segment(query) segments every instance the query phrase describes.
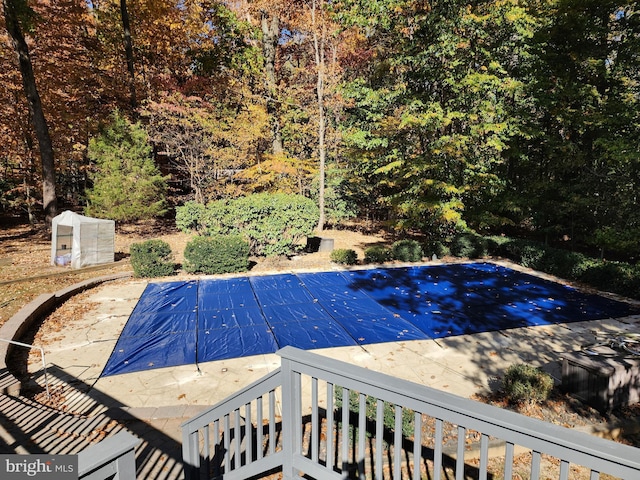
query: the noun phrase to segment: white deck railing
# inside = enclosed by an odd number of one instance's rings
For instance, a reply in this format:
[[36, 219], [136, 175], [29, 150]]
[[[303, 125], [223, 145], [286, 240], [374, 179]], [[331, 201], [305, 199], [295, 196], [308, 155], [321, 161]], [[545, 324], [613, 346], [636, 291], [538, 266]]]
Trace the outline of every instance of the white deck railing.
[[122, 431], [117, 434], [91, 446], [78, 454], [78, 480], [136, 480], [136, 469], [135, 448], [141, 441], [127, 431]]
[[[585, 473], [570, 477], [598, 480], [603, 473], [628, 480], [640, 479], [640, 450], [527, 417], [508, 411], [287, 346], [278, 352], [282, 360], [280, 368], [215, 406], [183, 424], [183, 456], [186, 480], [203, 478], [246, 479], [282, 469], [284, 479], [291, 480], [305, 474], [308, 478], [323, 479], [365, 478], [422, 479], [511, 478], [526, 462], [527, 476], [533, 480], [540, 478], [544, 469], [556, 467], [558, 480], [568, 480], [572, 469], [580, 468]], [[478, 455], [472, 452], [476, 444]]]

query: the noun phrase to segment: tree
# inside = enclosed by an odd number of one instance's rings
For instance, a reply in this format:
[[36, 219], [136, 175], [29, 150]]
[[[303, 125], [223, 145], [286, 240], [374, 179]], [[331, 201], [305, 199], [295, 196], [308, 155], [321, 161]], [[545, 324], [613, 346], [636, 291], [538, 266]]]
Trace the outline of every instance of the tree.
[[246, 0], [238, 2], [231, 2], [231, 7], [237, 10], [239, 15], [243, 15], [259, 29], [260, 35], [259, 40], [262, 56], [262, 93], [269, 118], [271, 130], [271, 144], [270, 153], [278, 157], [286, 155], [287, 147], [283, 132], [284, 123], [283, 118], [286, 108], [287, 96], [284, 92], [287, 80], [281, 71], [283, 62], [279, 54], [284, 45], [288, 43], [288, 37], [295, 34], [296, 27], [295, 20], [299, 12], [299, 5], [295, 2], [291, 2], [283, 0]]
[[518, 98], [522, 85], [511, 73], [508, 64], [528, 34], [526, 26], [529, 20], [516, 1], [483, 1], [470, 6], [465, 2], [447, 2], [431, 4], [382, 0], [364, 6], [357, 0], [353, 0], [360, 8], [346, 8], [340, 15], [345, 25], [355, 25], [363, 31], [362, 61], [353, 67], [352, 80], [344, 91], [354, 106], [347, 109], [349, 115], [345, 124], [345, 139], [357, 176], [353, 185], [361, 184], [374, 197], [360, 202], [366, 206], [384, 203], [396, 228], [407, 229], [419, 228], [432, 233], [447, 234], [477, 222], [471, 207], [484, 204], [501, 192], [504, 187], [500, 173], [509, 139], [519, 131], [519, 117], [511, 114], [512, 98]]
[[[258, 156], [259, 145], [264, 142], [267, 136], [267, 118], [263, 107], [259, 105], [238, 106], [231, 108], [222, 104], [214, 104], [199, 96], [194, 95], [186, 96], [176, 91], [146, 104], [142, 114], [153, 141], [188, 178], [196, 202], [201, 204], [228, 196], [236, 196], [233, 179], [235, 173], [256, 163]], [[245, 190], [252, 190], [249, 184]]]
[[312, 162], [308, 159], [295, 158], [283, 153], [279, 155], [269, 154], [260, 155], [258, 163], [235, 174], [235, 178], [243, 183], [246, 191], [253, 193], [267, 192], [272, 193], [281, 193], [305, 195], [309, 189], [308, 181], [317, 171]]
[[131, 105], [133, 112], [138, 108], [135, 81], [135, 71], [133, 49], [133, 45], [129, 15], [126, 0], [120, 0], [120, 7], [123, 32], [123, 41], [125, 50], [128, 73], [129, 73], [130, 93], [130, 99]]
[[[100, 70], [101, 46], [95, 36], [95, 26], [86, 3], [81, 0], [59, 0], [55, 2], [31, 2], [35, 23], [25, 32], [32, 57], [32, 64], [55, 158], [55, 183], [57, 207], [62, 203], [71, 208], [77, 207], [84, 196], [87, 163], [86, 152], [89, 137], [96, 132], [99, 123], [117, 104], [115, 90], [127, 92], [122, 86], [114, 89], [109, 70]], [[5, 172], [15, 185], [19, 184], [21, 192], [12, 203], [14, 210], [33, 210], [30, 198], [36, 197], [40, 201], [43, 182], [40, 165], [38, 142], [33, 128], [24, 128], [30, 124], [28, 104], [24, 94], [16, 95], [23, 90], [18, 63], [8, 57], [9, 41], [0, 42], [3, 65], [7, 67], [0, 76], [0, 101], [4, 107], [0, 113], [0, 142], [3, 146], [2, 155], [9, 168]], [[123, 98], [122, 103], [125, 107], [127, 100]]]
[[87, 191], [87, 205], [84, 212], [88, 215], [126, 222], [143, 219], [149, 219], [166, 214], [166, 205], [167, 179], [161, 175], [152, 158], [152, 149], [147, 135], [140, 123], [133, 124], [116, 111], [111, 118], [111, 122], [98, 137], [91, 139], [88, 152], [89, 158], [97, 164], [93, 178], [94, 186]]
[[212, 130], [212, 115], [208, 110], [211, 106], [198, 97], [187, 97], [177, 93], [160, 98], [158, 102], [152, 101], [147, 102], [143, 110], [142, 115], [145, 120], [151, 139], [158, 147], [159, 151], [168, 156], [181, 172], [188, 178], [190, 187], [193, 192], [195, 201], [200, 204], [206, 204], [206, 192], [218, 178], [214, 149], [215, 142]]
[[39, 146], [42, 170], [42, 191], [43, 209], [47, 222], [51, 222], [57, 211], [56, 183], [54, 153], [48, 126], [44, 113], [33, 70], [29, 49], [24, 37], [21, 22], [27, 22], [30, 11], [23, 0], [3, 0], [5, 25], [17, 56], [25, 95], [27, 99], [31, 119]]
[[319, 210], [319, 218], [317, 229], [320, 233], [324, 228], [325, 220], [325, 193], [326, 143], [325, 139], [326, 135], [325, 89], [326, 79], [325, 45], [327, 40], [327, 27], [324, 15], [324, 2], [321, 0], [312, 0], [311, 9], [311, 22], [313, 43], [315, 63], [317, 72], [316, 92], [317, 98], [318, 120], [318, 144], [319, 166], [319, 186], [318, 190]]
[[279, 155], [283, 153], [283, 146], [279, 113], [280, 111], [276, 75], [276, 60], [277, 46], [280, 40], [280, 19], [278, 13], [270, 13], [265, 9], [260, 11], [261, 18], [262, 40], [264, 61], [265, 77], [265, 84], [267, 111], [270, 117], [272, 136], [272, 154]]
[[513, 168], [521, 194], [521, 206], [529, 210], [532, 223], [550, 241], [567, 236], [574, 247], [588, 245], [617, 250], [631, 255], [638, 252], [638, 247], [630, 248], [628, 239], [640, 233], [640, 217], [637, 206], [637, 193], [640, 189], [640, 149], [638, 142], [640, 119], [640, 66], [637, 54], [640, 35], [640, 26], [637, 21], [636, 2], [562, 0], [543, 4], [536, 12], [542, 25], [533, 40], [534, 55], [523, 75], [528, 86], [526, 93], [531, 100], [527, 125], [530, 139], [520, 139], [520, 160]]

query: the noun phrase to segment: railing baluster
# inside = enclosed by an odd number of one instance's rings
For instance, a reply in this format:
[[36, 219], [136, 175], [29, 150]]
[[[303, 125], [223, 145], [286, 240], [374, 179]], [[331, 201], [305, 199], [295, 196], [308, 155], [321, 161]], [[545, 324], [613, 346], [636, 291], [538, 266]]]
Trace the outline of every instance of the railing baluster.
[[245, 464], [253, 463], [253, 431], [252, 414], [251, 412], [252, 406], [251, 402], [246, 404], [245, 423], [245, 436], [244, 436], [246, 444], [245, 450], [246, 450]]
[[234, 411], [234, 428], [235, 450], [234, 452], [235, 464], [234, 468], [236, 469], [242, 466], [242, 461], [241, 454], [242, 450], [241, 446], [242, 436], [241, 417], [239, 408]]
[[564, 460], [562, 460], [560, 464], [560, 475], [559, 480], [568, 480], [569, 470], [570, 465], [568, 461]]
[[480, 443], [480, 465], [479, 480], [487, 480], [488, 453], [489, 436], [482, 433]]
[[413, 452], [413, 480], [421, 480], [422, 436], [422, 414], [417, 411], [414, 414], [414, 429]]
[[312, 395], [311, 406], [312, 410], [311, 417], [311, 433], [310, 437], [311, 447], [311, 458], [314, 463], [318, 463], [319, 455], [319, 434], [320, 428], [318, 407], [318, 379], [315, 377], [312, 378]]
[[394, 427], [394, 435], [393, 458], [393, 478], [398, 479], [402, 478], [401, 471], [401, 462], [403, 431], [402, 432], [403, 420], [403, 410], [401, 406], [395, 404], [394, 413], [395, 418]]
[[182, 443], [183, 441], [182, 449], [184, 468], [185, 478], [188, 480], [196, 480], [200, 467], [199, 435], [199, 429], [196, 430], [191, 432], [183, 430], [182, 437]]
[[349, 460], [349, 430], [350, 424], [349, 420], [350, 414], [350, 390], [347, 388], [343, 388], [342, 403], [342, 415], [341, 438], [341, 460], [342, 464], [341, 469], [344, 475], [347, 472]]
[[531, 469], [531, 473], [530, 480], [539, 480], [540, 469], [541, 465], [541, 456], [540, 452], [534, 451], [532, 452]]
[[224, 472], [227, 473], [231, 471], [231, 453], [230, 448], [231, 444], [230, 433], [230, 416], [225, 414], [223, 421], [223, 428], [224, 430], [223, 434], [224, 446], [224, 457], [225, 461], [224, 466]]
[[434, 480], [440, 480], [442, 472], [443, 440], [443, 421], [440, 419], [436, 419], [435, 428], [434, 451]]
[[375, 480], [383, 480], [383, 451], [384, 417], [384, 401], [380, 399], [377, 399], [376, 414], [376, 430], [375, 453]]
[[457, 426], [457, 448], [456, 471], [456, 480], [463, 480], [464, 476], [464, 458], [466, 442], [466, 428], [462, 426]]
[[511, 480], [513, 475], [514, 450], [514, 444], [510, 442], [507, 442], [505, 448], [504, 473], [504, 480]]
[[276, 439], [275, 414], [275, 390], [271, 390], [269, 393], [269, 436], [268, 440], [269, 444], [269, 454], [274, 454], [276, 446]]
[[334, 435], [334, 386], [332, 383], [327, 383], [327, 417], [326, 421], [327, 425], [326, 452], [327, 457], [326, 460], [326, 466], [329, 471], [333, 471], [334, 467], [334, 454], [335, 450]]
[[295, 455], [302, 455], [302, 407], [302, 392], [301, 379], [302, 375], [298, 372], [294, 371], [292, 374], [292, 390], [293, 398], [291, 399], [292, 405], [292, 412], [293, 417], [291, 420], [293, 424], [293, 435], [292, 439], [294, 448], [293, 453]]
[[220, 435], [220, 423], [219, 419], [215, 419], [213, 423], [213, 430], [215, 450], [214, 453], [214, 477], [221, 475], [222, 458], [220, 458], [222, 453], [222, 449], [220, 444], [221, 440]]
[[203, 429], [204, 442], [203, 449], [204, 464], [204, 468], [206, 472], [210, 472], [211, 460], [210, 432], [210, 425], [206, 425]]
[[600, 476], [600, 474], [598, 471], [592, 470], [590, 475], [590, 479], [588, 480], [599, 480]]
[[365, 480], [366, 462], [365, 450], [366, 444], [366, 405], [367, 397], [363, 393], [359, 393], [359, 405], [358, 428], [358, 446], [357, 457], [359, 476], [361, 480]]
[[256, 404], [257, 415], [256, 422], [256, 456], [257, 460], [263, 459], [264, 454], [264, 449], [263, 444], [264, 440], [263, 435], [264, 424], [263, 407], [263, 396], [257, 397]]

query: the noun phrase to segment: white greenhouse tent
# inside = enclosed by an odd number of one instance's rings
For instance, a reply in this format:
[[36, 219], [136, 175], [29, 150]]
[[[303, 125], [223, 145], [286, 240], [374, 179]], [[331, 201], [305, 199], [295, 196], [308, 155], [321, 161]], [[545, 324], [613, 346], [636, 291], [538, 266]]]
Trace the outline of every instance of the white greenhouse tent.
[[52, 219], [51, 265], [69, 265], [73, 268], [81, 268], [87, 266], [114, 262], [115, 234], [115, 222], [111, 220], [100, 219], [88, 217], [70, 211], [66, 211]]

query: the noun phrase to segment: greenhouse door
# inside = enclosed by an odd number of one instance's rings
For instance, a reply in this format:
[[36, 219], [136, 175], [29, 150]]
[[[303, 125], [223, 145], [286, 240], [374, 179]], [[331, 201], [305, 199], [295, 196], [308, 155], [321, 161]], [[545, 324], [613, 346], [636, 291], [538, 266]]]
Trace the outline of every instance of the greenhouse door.
[[58, 225], [56, 235], [56, 241], [55, 264], [63, 266], [70, 265], [72, 257], [73, 233], [73, 227], [71, 226]]

